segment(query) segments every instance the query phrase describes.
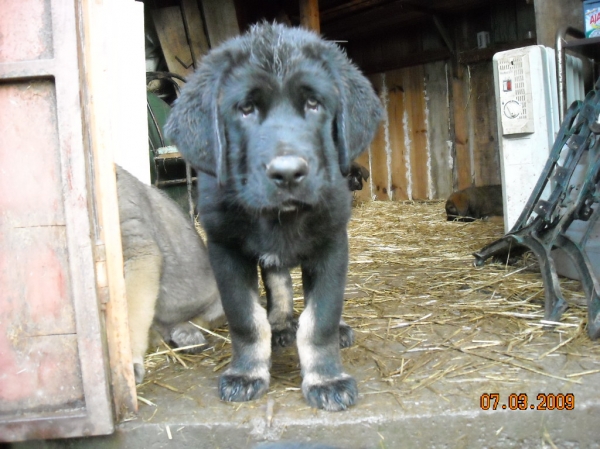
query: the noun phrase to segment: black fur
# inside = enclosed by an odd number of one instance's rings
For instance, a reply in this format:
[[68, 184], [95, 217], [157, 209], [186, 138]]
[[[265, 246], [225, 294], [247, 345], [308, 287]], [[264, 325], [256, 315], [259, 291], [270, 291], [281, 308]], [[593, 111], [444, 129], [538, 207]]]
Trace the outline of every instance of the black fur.
[[[220, 381], [220, 393], [223, 400], [243, 401], [257, 398], [267, 390], [269, 382], [270, 343], [285, 345], [294, 341], [297, 324], [293, 317], [289, 268], [301, 265], [306, 309], [300, 319], [298, 342], [303, 375], [303, 392], [310, 405], [331, 410], [341, 410], [353, 404], [357, 395], [355, 381], [342, 370], [339, 346], [352, 344], [352, 330], [340, 320], [344, 294], [348, 255], [346, 227], [351, 213], [351, 195], [346, 177], [352, 160], [365, 150], [372, 139], [382, 114], [381, 105], [371, 86], [337, 46], [305, 30], [267, 24], [252, 27], [250, 33], [226, 42], [204, 58], [201, 66], [185, 86], [168, 122], [167, 131], [183, 155], [198, 171], [198, 202], [201, 221], [207, 233], [209, 253], [230, 327], [233, 349], [232, 363]], [[257, 264], [261, 266], [268, 296], [268, 320], [257, 307]]]
[[362, 190], [363, 186], [363, 180], [367, 181], [370, 175], [369, 170], [365, 167], [361, 165], [356, 162], [352, 162], [350, 169], [350, 172], [347, 177], [348, 179], [349, 187], [351, 191]]

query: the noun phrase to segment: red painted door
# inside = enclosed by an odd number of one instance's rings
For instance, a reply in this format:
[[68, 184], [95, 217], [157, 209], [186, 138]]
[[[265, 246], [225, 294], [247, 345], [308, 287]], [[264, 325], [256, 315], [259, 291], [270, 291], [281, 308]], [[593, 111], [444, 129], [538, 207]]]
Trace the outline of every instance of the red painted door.
[[104, 434], [113, 432], [113, 419], [94, 263], [95, 237], [92, 201], [90, 193], [89, 159], [83, 138], [75, 0], [0, 0], [0, 216], [0, 441], [8, 441]]

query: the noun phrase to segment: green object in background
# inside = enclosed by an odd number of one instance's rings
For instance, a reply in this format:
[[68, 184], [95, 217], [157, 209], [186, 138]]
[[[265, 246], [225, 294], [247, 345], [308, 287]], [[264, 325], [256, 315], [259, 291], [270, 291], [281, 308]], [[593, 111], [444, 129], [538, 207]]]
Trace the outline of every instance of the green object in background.
[[151, 170], [151, 183], [157, 186], [157, 180], [161, 181], [170, 180], [181, 180], [181, 183], [165, 186], [159, 183], [158, 187], [166, 193], [179, 204], [182, 209], [187, 213], [189, 212], [189, 205], [187, 187], [186, 183], [185, 162], [180, 158], [162, 158], [166, 153], [177, 151], [170, 140], [166, 138], [163, 131], [170, 112], [171, 108], [168, 104], [152, 92], [147, 92], [149, 151], [149, 155]]
[[159, 148], [172, 145], [171, 143], [164, 135], [163, 130], [169, 115], [171, 108], [167, 103], [151, 92], [147, 92], [147, 104], [148, 112], [147, 116], [148, 122], [149, 152], [151, 171], [151, 183], [155, 184], [157, 176], [154, 158], [159, 155]]

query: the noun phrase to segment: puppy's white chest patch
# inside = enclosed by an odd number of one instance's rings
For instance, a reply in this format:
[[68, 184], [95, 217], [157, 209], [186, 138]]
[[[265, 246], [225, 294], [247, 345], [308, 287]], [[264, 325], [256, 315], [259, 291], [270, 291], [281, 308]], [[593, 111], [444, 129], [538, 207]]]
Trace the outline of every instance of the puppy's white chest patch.
[[277, 267], [281, 265], [281, 261], [278, 255], [276, 254], [271, 253], [267, 253], [262, 255], [261, 255], [259, 259], [261, 266], [266, 267]]

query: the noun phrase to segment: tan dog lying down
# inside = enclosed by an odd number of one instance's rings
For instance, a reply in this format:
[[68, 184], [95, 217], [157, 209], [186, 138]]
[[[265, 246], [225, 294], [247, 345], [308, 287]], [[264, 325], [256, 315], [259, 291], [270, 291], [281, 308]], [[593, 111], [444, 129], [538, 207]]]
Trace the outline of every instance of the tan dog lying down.
[[445, 208], [447, 215], [447, 220], [470, 221], [477, 219], [486, 218], [494, 216], [503, 216], [502, 185], [491, 185], [479, 187], [470, 187], [451, 194], [446, 203]]
[[150, 327], [156, 330], [166, 342], [178, 347], [206, 344], [205, 340], [200, 330], [187, 321], [200, 318], [204, 325], [221, 319], [224, 315], [214, 275], [209, 262], [206, 247], [189, 220], [176, 203], [156, 188], [142, 183], [121, 167], [116, 166], [125, 281], [128, 306], [131, 345], [136, 383], [142, 382], [144, 375], [143, 357], [148, 347]]

